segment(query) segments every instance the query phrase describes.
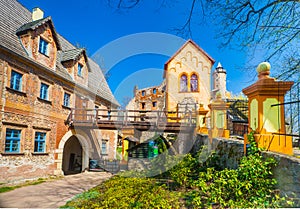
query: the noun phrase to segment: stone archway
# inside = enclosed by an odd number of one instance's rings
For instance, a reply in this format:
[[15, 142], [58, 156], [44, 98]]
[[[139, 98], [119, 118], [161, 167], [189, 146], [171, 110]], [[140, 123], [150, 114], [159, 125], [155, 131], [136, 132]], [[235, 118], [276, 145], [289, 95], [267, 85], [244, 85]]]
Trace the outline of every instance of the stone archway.
[[[66, 159], [68, 159], [67, 154], [66, 156], [67, 158], [65, 159], [64, 158], [64, 153], [64, 149], [66, 145], [72, 147], [72, 145], [78, 149], [78, 142], [79, 142], [81, 149], [81, 155], [79, 155], [77, 150], [76, 153], [73, 152], [75, 154], [74, 158], [74, 163], [76, 164], [75, 159], [76, 161], [76, 154], [77, 153], [79, 157], [80, 158], [77, 157], [77, 163], [82, 165], [79, 167], [81, 168], [79, 172], [83, 171], [89, 167], [89, 160], [90, 146], [87, 139], [89, 138], [85, 133], [76, 131], [76, 133], [74, 130], [70, 130], [63, 136], [56, 151], [57, 154], [55, 175], [64, 175], [64, 169], [65, 169], [69, 168], [69, 164], [67, 163], [64, 164], [63, 160], [68, 160]], [[69, 160], [73, 158], [69, 155]], [[76, 168], [76, 166], [75, 167], [78, 171], [78, 164]], [[78, 162], [79, 158], [82, 162]], [[70, 139], [70, 144], [68, 145], [69, 141]], [[73, 144], [71, 140], [75, 140], [73, 142]], [[68, 152], [71, 154], [72, 152]]]
[[82, 147], [79, 141], [76, 136], [73, 135], [67, 140], [64, 146], [63, 150], [62, 167], [62, 171], [63, 171], [65, 175], [72, 174], [80, 173], [82, 170]]

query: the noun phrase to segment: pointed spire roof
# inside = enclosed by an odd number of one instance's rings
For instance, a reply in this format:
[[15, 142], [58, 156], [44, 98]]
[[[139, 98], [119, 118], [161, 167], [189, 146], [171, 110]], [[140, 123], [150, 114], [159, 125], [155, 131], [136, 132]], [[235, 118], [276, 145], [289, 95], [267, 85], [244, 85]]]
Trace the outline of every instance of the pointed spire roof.
[[219, 73], [226, 73], [226, 71], [223, 67], [219, 61], [218, 64], [216, 68], [216, 72]]

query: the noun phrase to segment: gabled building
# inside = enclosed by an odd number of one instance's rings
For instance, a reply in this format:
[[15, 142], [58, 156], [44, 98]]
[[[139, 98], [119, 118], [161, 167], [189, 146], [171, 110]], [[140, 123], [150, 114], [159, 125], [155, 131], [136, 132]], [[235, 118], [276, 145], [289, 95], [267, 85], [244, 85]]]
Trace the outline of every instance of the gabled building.
[[[126, 109], [131, 110], [137, 110], [149, 112], [155, 110], [165, 111], [171, 119], [174, 114], [174, 118], [181, 117], [185, 113], [190, 111], [195, 113], [197, 111], [200, 115], [197, 122], [197, 130], [207, 126], [205, 118], [209, 116], [209, 106], [211, 99], [211, 69], [215, 61], [201, 48], [192, 40], [187, 40], [164, 65], [163, 81], [159, 87], [151, 87], [138, 90], [139, 89], [134, 89], [134, 97], [127, 106]], [[156, 94], [160, 96], [153, 96], [153, 89], [158, 89]], [[154, 106], [158, 100], [156, 109]]]
[[31, 13], [16, 0], [7, 1], [1, 0], [0, 5], [0, 106], [1, 110], [0, 135], [0, 182], [12, 181], [17, 179], [34, 178], [56, 174], [64, 174], [80, 172], [88, 168], [89, 159], [102, 158], [114, 159], [117, 140], [117, 131], [105, 130], [76, 129], [76, 127], [71, 128], [65, 123], [72, 108], [87, 108], [116, 109], [119, 105], [108, 86], [100, 68], [92, 59], [88, 57], [85, 49], [75, 47], [58, 33], [51, 17], [43, 17], [43, 11], [36, 7]]
[[[145, 111], [149, 116], [153, 110], [165, 111], [171, 119], [170, 122], [177, 122], [179, 117], [190, 112], [197, 115], [196, 132], [203, 134], [207, 134], [209, 129], [213, 127], [211, 111], [211, 103], [219, 98], [228, 110], [220, 115], [224, 120], [232, 135], [242, 135], [247, 132], [247, 101], [241, 99], [237, 100], [232, 98], [226, 87], [226, 79], [227, 73], [219, 61], [215, 70], [211, 71], [215, 62], [213, 58], [208, 54], [192, 40], [187, 40], [164, 65], [163, 81], [159, 88], [155, 87], [151, 87], [142, 89], [134, 89], [134, 97], [126, 107], [127, 110], [134, 110]], [[144, 141], [151, 135], [147, 133], [141, 136], [140, 141]], [[158, 90], [159, 100], [151, 93], [157, 88]], [[159, 103], [155, 109], [154, 106], [156, 99]], [[222, 126], [218, 129], [224, 129], [224, 124]]]
[[193, 108], [199, 108], [200, 104], [205, 108], [203, 109], [208, 109], [208, 105], [210, 101], [211, 97], [211, 78], [211, 69], [215, 61], [201, 48], [197, 44], [191, 40], [188, 40], [165, 64], [164, 69], [164, 73], [163, 77], [166, 82], [166, 111], [175, 111], [178, 109], [184, 108], [189, 105]]

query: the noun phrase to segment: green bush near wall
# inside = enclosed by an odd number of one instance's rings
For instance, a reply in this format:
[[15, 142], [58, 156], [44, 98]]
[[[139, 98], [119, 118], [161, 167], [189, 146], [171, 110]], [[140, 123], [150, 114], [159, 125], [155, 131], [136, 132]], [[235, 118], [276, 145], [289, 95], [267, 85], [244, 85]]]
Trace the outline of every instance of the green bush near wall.
[[89, 191], [77, 196], [74, 200], [67, 203], [63, 208], [79, 208], [83, 209], [100, 208], [107, 208], [111, 209], [114, 208], [118, 209], [139, 208], [180, 208], [181, 203], [178, 201], [180, 197], [180, 193], [174, 192], [168, 190], [165, 185], [158, 184], [154, 179], [146, 178], [129, 178], [116, 176], [111, 179], [103, 184], [90, 190]]
[[[67, 203], [64, 207], [73, 208], [174, 208], [209, 208], [213, 207], [222, 208], [267, 208], [290, 207], [294, 204], [288, 199], [279, 196], [279, 192], [275, 188], [277, 181], [273, 178], [272, 169], [277, 164], [274, 158], [263, 159], [256, 145], [252, 134], [248, 138], [251, 145], [248, 156], [243, 157], [237, 169], [220, 169], [217, 165], [218, 157], [214, 153], [204, 162], [199, 161], [199, 155], [195, 156], [188, 154], [178, 163], [166, 172], [160, 174], [152, 178], [132, 177], [117, 176], [98, 186], [89, 191], [78, 196], [73, 200]], [[167, 166], [174, 162], [174, 157], [166, 157], [164, 164]], [[168, 184], [161, 184], [161, 178], [167, 179]], [[140, 177], [147, 175], [147, 172], [139, 173]], [[129, 172], [126, 176], [130, 176], [134, 172]]]

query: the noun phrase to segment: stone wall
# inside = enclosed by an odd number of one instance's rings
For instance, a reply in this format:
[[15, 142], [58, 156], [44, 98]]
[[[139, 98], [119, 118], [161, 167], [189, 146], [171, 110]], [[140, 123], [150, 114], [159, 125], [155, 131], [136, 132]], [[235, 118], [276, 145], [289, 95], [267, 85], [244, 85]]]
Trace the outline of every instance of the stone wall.
[[[278, 164], [273, 171], [274, 175], [278, 182], [277, 188], [279, 189], [281, 194], [290, 197], [294, 198], [295, 204], [296, 207], [300, 207], [300, 159], [290, 156], [277, 153], [267, 152], [263, 152], [263, 157], [273, 157], [277, 160]], [[212, 139], [211, 145], [209, 142], [208, 136], [204, 135], [198, 135], [193, 149], [194, 152], [200, 149], [201, 146], [204, 145], [208, 146], [209, 153], [214, 151], [218, 154], [220, 158], [219, 165], [224, 168], [229, 168], [233, 169], [237, 168], [240, 160], [244, 155], [243, 148], [244, 144], [243, 140], [225, 139], [218, 138]]]
[[40, 177], [48, 177], [49, 175], [53, 175], [53, 170], [55, 169], [54, 164], [54, 155], [52, 154], [36, 155], [29, 153], [25, 155], [5, 156], [0, 155], [0, 163], [1, 167], [0, 178], [0, 183], [11, 183], [24, 180], [32, 179], [36, 179]]
[[244, 145], [243, 141], [239, 140], [233, 140], [235, 139], [230, 140], [221, 138], [219, 139], [214, 138], [213, 140], [212, 138], [212, 148], [220, 158], [220, 167], [225, 168], [236, 169], [238, 166], [240, 160], [244, 155]]
[[290, 197], [295, 197], [296, 207], [300, 207], [300, 159], [294, 157], [276, 153], [268, 152], [264, 152], [263, 155], [268, 157], [272, 156], [273, 157], [277, 160], [278, 164], [273, 171], [274, 175], [278, 182], [278, 189], [280, 189], [281, 194], [286, 195]]
[[243, 148], [244, 144], [243, 141], [234, 139], [230, 140], [221, 138], [214, 138], [212, 139], [212, 143], [210, 143], [210, 140], [207, 135], [199, 135], [201, 134], [197, 135], [196, 140], [192, 149], [192, 153], [194, 153], [201, 149], [202, 146], [205, 146], [206, 148], [201, 154], [201, 160], [204, 160], [208, 158], [210, 154], [214, 152], [218, 155], [220, 159], [219, 162], [215, 162], [222, 168], [225, 168], [236, 169], [238, 166], [240, 160], [244, 155]]
[[130, 158], [128, 161], [128, 170], [141, 171], [149, 169], [150, 160], [149, 159], [141, 158]]

